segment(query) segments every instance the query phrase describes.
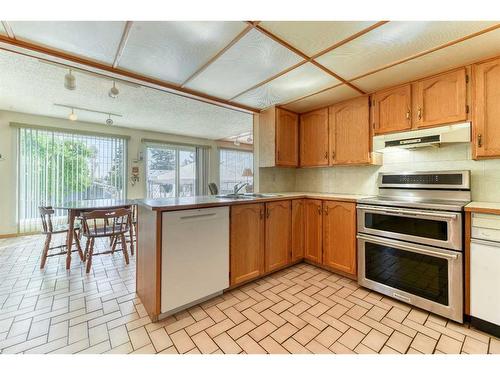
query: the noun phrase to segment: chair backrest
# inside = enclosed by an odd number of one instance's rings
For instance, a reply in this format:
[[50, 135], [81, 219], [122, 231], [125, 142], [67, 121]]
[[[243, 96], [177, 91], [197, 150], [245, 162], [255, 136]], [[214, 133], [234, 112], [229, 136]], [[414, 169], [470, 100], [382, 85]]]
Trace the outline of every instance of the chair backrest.
[[42, 223], [43, 233], [53, 233], [52, 216], [55, 212], [52, 206], [39, 206], [39, 211]]
[[131, 220], [131, 209], [123, 208], [116, 209], [96, 210], [89, 212], [85, 212], [80, 216], [82, 217], [83, 231], [84, 235], [94, 236], [101, 235], [108, 236], [123, 233], [130, 230]]
[[218, 187], [216, 183], [211, 182], [211, 183], [208, 184], [209, 190], [211, 195], [217, 195], [219, 192]]

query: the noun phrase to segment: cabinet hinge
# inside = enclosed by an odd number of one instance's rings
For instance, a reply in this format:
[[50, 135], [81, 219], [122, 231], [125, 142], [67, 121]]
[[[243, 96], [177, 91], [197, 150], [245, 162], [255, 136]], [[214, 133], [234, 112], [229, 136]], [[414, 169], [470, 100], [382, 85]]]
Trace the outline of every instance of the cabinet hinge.
[[470, 108], [469, 110], [469, 105], [466, 105], [466, 113], [470, 113], [469, 112]]
[[467, 73], [465, 78], [466, 84], [469, 83], [469, 76]]

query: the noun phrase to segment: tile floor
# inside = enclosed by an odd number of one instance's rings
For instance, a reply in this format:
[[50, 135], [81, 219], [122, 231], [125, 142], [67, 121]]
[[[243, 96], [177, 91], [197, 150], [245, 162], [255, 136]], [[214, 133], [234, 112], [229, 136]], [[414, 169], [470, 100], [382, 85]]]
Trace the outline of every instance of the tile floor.
[[0, 240], [0, 352], [6, 353], [390, 353], [500, 353], [500, 340], [478, 331], [417, 309], [357, 286], [356, 282], [303, 263], [284, 270], [215, 298], [158, 323], [152, 323], [135, 293], [135, 266], [133, 257], [130, 266], [126, 267], [121, 254], [96, 256], [91, 274], [87, 276], [81, 263], [75, 257], [70, 273], [65, 271], [64, 257], [50, 257], [45, 270], [39, 271], [39, 257], [42, 238], [37, 236]]

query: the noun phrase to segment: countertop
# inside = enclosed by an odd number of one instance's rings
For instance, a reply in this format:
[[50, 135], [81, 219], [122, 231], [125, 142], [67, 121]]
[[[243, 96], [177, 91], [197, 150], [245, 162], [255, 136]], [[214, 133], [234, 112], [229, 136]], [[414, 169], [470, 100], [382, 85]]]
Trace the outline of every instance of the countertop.
[[498, 202], [483, 202], [473, 201], [471, 202], [465, 206], [465, 211], [482, 213], [499, 214], [500, 214], [500, 203]]
[[259, 197], [243, 199], [236, 199], [218, 198], [214, 196], [201, 196], [159, 199], [145, 199], [135, 201], [141, 205], [147, 207], [152, 210], [161, 211], [171, 211], [189, 209], [214, 207], [235, 205], [237, 204], [260, 203], [282, 200], [304, 198], [356, 202], [360, 199], [370, 197], [366, 195], [338, 194], [305, 192], [286, 192], [282, 193], [269, 193], [278, 195], [270, 197]]

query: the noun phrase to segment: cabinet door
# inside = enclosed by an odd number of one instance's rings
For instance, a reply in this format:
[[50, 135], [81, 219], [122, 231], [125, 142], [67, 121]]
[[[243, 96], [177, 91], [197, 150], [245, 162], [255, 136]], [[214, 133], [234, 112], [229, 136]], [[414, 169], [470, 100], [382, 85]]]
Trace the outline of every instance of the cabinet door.
[[405, 85], [375, 93], [373, 96], [373, 112], [374, 130], [375, 134], [381, 134], [407, 130], [411, 128], [412, 124], [411, 119], [411, 84]]
[[304, 249], [305, 245], [304, 238], [305, 223], [304, 219], [305, 211], [305, 199], [298, 199], [296, 200], [292, 200], [292, 244], [291, 261], [294, 262], [299, 260], [304, 257]]
[[289, 263], [290, 259], [291, 239], [291, 201], [277, 201], [275, 202], [266, 203], [265, 239], [266, 243], [265, 250], [265, 271], [267, 272], [275, 270], [285, 266]]
[[299, 157], [298, 148], [298, 114], [279, 108], [276, 111], [276, 148], [275, 146], [276, 154], [276, 166], [298, 166], [298, 155]]
[[416, 127], [420, 128], [455, 122], [464, 121], [467, 119], [466, 106], [466, 71], [464, 67], [460, 69], [422, 80], [416, 83], [416, 97], [414, 98], [415, 106], [414, 104], [413, 116]]
[[369, 98], [365, 96], [334, 105], [329, 108], [330, 162], [332, 165], [339, 164], [365, 164], [370, 162], [371, 142], [369, 116]]
[[323, 166], [329, 164], [328, 153], [328, 108], [322, 109], [307, 113], [300, 116], [300, 166]]
[[323, 264], [335, 270], [355, 276], [356, 272], [356, 204], [348, 202], [324, 201], [323, 234]]
[[305, 242], [304, 257], [309, 260], [318, 263], [322, 262], [322, 200], [305, 199], [305, 213], [304, 217], [305, 223]]
[[247, 204], [231, 206], [230, 231], [230, 278], [231, 286], [257, 277], [264, 272], [264, 204]]
[[500, 157], [500, 59], [496, 59], [479, 64], [473, 66], [473, 116], [472, 120], [473, 128], [473, 149], [475, 158], [491, 158]]

